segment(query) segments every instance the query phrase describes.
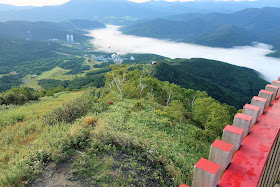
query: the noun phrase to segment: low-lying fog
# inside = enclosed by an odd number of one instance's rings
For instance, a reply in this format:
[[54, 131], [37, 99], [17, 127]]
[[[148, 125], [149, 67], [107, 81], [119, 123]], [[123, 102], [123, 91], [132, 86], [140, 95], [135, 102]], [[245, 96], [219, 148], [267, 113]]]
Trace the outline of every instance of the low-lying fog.
[[95, 37], [92, 41], [97, 50], [105, 52], [122, 54], [133, 53], [148, 53], [155, 54], [171, 58], [201, 58], [212, 59], [250, 68], [260, 72], [266, 80], [271, 81], [277, 79], [280, 74], [280, 59], [268, 57], [264, 56], [274, 51], [271, 50], [272, 46], [258, 43], [253, 46], [246, 46], [230, 48], [231, 49], [208, 47], [198, 45], [183, 43], [178, 43], [165, 40], [156, 39], [144, 37], [140, 37], [122, 34], [117, 26], [108, 25], [106, 29], [91, 30], [89, 35]]

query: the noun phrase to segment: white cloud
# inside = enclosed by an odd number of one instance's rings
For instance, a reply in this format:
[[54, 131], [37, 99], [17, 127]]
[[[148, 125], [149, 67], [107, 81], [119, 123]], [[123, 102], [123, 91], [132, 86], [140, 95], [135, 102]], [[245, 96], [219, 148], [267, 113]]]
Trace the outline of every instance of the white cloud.
[[243, 1], [257, 1], [255, 0], [215, 0], [218, 1], [234, 1], [238, 2]]
[[[164, 1], [173, 2], [177, 1], [184, 2], [198, 1], [201, 1], [199, 0], [166, 0]], [[138, 3], [141, 3], [150, 1], [152, 0], [128, 0], [130, 1]], [[160, 0], [155, 0], [158, 1]]]
[[0, 0], [0, 4], [7, 4], [19, 6], [39, 6], [54, 5], [58, 5], [63, 4], [71, 0]]
[[[184, 2], [189, 2], [198, 1], [202, 1], [200, 0], [166, 0], [164, 1], [173, 2], [177, 1]], [[215, 1], [237, 1], [235, 2], [244, 1], [257, 1], [255, 0], [212, 0]], [[128, 0], [130, 1], [138, 3], [141, 3], [150, 1], [152, 0]], [[156, 0], [154, 1], [158, 1], [160, 0]]]

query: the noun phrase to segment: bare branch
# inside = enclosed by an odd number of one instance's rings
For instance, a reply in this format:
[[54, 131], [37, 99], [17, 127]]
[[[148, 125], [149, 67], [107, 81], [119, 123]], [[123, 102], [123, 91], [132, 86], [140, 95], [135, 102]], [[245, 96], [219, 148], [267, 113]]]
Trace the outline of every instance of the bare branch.
[[123, 100], [123, 94], [121, 89], [117, 82], [116, 77], [115, 79], [114, 75], [112, 70], [112, 74], [113, 80], [114, 80], [116, 85], [119, 90], [121, 95], [121, 99]]
[[167, 107], [170, 103], [170, 102], [172, 94], [172, 89], [170, 87], [170, 91], [168, 99], [166, 105], [167, 103]]
[[142, 93], [144, 88], [146, 88], [146, 85], [142, 84], [142, 78], [144, 74], [144, 71], [143, 71], [140, 77], [140, 87], [141, 89], [140, 94], [142, 99]]
[[125, 80], [126, 74], [128, 70], [128, 68], [126, 68], [126, 69], [123, 73], [123, 83]]

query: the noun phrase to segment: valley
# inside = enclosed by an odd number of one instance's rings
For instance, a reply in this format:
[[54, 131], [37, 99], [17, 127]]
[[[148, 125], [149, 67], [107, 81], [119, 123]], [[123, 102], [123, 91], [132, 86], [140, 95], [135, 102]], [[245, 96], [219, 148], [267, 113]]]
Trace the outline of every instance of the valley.
[[99, 51], [110, 53], [117, 53], [121, 54], [134, 53], [150, 53], [155, 54], [173, 59], [178, 58], [202, 58], [215, 60], [229, 63], [235, 65], [250, 68], [260, 72], [262, 77], [268, 81], [272, 80], [276, 77], [278, 77], [278, 71], [280, 64], [280, 59], [265, 56], [273, 53], [272, 47], [266, 44], [256, 43], [251, 46], [238, 46], [231, 48], [226, 48], [210, 47], [180, 42], [176, 42], [169, 40], [161, 40], [148, 37], [142, 37], [123, 34], [118, 26], [106, 26], [108, 27], [105, 29], [92, 30], [90, 36], [94, 37], [92, 43], [96, 48]]
[[192, 184], [195, 165], [200, 158], [208, 158], [209, 148], [215, 140], [222, 140], [225, 126], [232, 125], [236, 115], [245, 111], [244, 106], [273, 80], [279, 76], [280, 62], [279, 54], [280, 44], [279, 33], [280, 3], [273, 0], [245, 1], [222, 1], [206, 0], [181, 2], [153, 1], [144, 2], [123, 0], [71, 0], [63, 4], [52, 6], [32, 7], [22, 7], [0, 4], [0, 75], [0, 186], [18, 187], [53, 186], [176, 186], [183, 184]]

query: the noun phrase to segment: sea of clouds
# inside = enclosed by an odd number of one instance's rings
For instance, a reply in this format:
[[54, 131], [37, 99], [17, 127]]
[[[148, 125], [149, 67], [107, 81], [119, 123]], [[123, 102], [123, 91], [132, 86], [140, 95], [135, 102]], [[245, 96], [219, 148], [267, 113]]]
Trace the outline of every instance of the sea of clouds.
[[203, 58], [216, 60], [225, 62], [236, 65], [250, 68], [260, 72], [262, 77], [267, 80], [270, 81], [277, 79], [280, 74], [280, 59], [265, 56], [272, 53], [272, 46], [260, 43], [255, 43], [250, 46], [241, 46], [230, 48], [221, 48], [209, 47], [185, 43], [181, 43], [151, 38], [126, 35], [119, 31], [120, 26], [107, 25], [107, 29], [99, 29], [90, 31], [90, 36], [95, 38], [91, 41], [97, 50], [110, 53], [126, 54], [129, 53], [149, 53], [163, 56], [174, 59], [175, 58]]

